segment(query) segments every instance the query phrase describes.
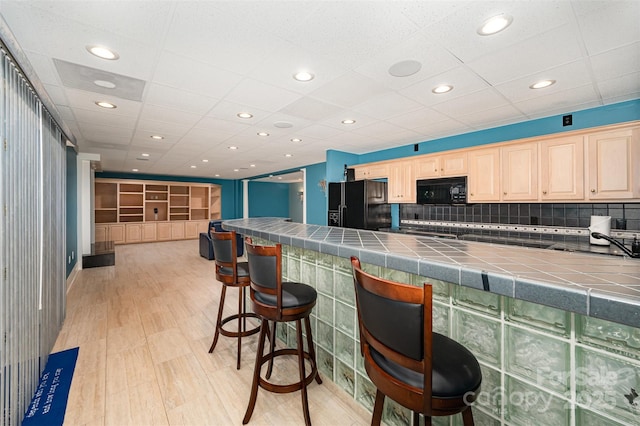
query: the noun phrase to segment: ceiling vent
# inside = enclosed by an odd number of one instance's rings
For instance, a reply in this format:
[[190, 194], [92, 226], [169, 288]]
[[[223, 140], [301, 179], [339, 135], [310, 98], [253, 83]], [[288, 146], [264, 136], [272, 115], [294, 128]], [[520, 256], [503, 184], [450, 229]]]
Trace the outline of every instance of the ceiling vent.
[[93, 92], [139, 102], [142, 100], [142, 96], [145, 86], [145, 81], [85, 66], [72, 63], [54, 58], [53, 61], [62, 82], [64, 86], [85, 91]]

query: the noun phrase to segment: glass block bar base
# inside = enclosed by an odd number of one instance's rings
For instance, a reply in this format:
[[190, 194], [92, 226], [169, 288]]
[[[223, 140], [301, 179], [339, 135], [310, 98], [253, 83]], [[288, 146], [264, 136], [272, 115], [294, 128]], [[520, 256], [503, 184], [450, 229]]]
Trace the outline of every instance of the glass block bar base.
[[[365, 271], [385, 278], [414, 285], [432, 284], [434, 297], [434, 330], [454, 338], [473, 352], [481, 363], [483, 374], [482, 391], [474, 406], [475, 425], [541, 425], [568, 426], [640, 424], [640, 329], [580, 315], [557, 309], [374, 265], [363, 264]], [[360, 404], [371, 412], [375, 398], [375, 386], [370, 382], [364, 369], [360, 352], [354, 293], [349, 259], [283, 244], [283, 275], [285, 280], [303, 282], [314, 286], [318, 292], [318, 302], [311, 317], [320, 373], [322, 377], [333, 381]], [[388, 425], [410, 425], [412, 417], [408, 410], [387, 398], [382, 421]], [[462, 417], [433, 418], [433, 425], [462, 425]], [[295, 328], [288, 326], [279, 337], [285, 341], [294, 338]], [[275, 244], [274, 242], [253, 238], [258, 244]]]

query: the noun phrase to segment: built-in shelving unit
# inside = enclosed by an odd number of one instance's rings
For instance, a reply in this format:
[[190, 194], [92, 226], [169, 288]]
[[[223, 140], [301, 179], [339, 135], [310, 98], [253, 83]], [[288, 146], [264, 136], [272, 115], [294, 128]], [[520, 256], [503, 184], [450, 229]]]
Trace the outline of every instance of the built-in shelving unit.
[[98, 178], [95, 182], [94, 192], [95, 196], [95, 241], [113, 241], [117, 244], [137, 242], [143, 242], [190, 238], [197, 238], [199, 233], [208, 231], [208, 220], [221, 218], [221, 187], [217, 185], [176, 182], [142, 181], [107, 179]]

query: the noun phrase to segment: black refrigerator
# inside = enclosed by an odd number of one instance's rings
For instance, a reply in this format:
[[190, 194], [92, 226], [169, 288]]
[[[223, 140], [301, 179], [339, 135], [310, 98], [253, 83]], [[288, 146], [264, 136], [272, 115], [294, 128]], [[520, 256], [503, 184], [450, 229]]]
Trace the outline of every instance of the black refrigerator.
[[328, 225], [351, 228], [374, 230], [391, 227], [391, 217], [390, 206], [387, 202], [387, 183], [378, 181], [366, 180], [331, 183], [328, 184]]

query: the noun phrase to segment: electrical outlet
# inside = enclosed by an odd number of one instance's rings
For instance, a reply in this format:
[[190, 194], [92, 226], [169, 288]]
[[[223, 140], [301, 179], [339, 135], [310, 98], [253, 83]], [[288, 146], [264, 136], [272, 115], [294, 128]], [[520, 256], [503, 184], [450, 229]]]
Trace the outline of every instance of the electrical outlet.
[[562, 117], [563, 121], [563, 126], [571, 126], [572, 124], [572, 115], [566, 115]]

